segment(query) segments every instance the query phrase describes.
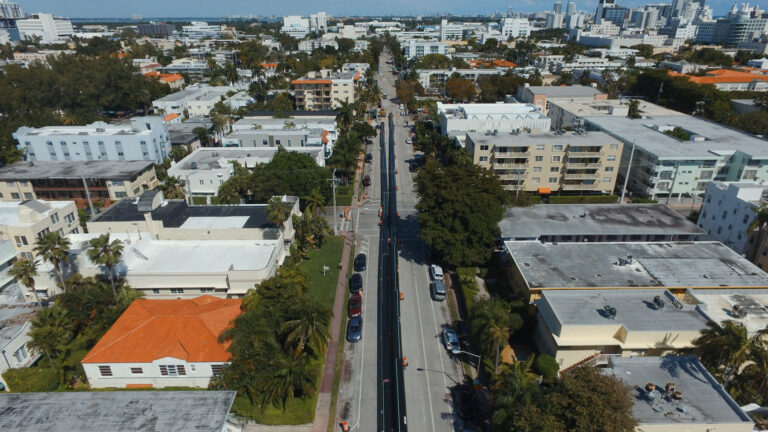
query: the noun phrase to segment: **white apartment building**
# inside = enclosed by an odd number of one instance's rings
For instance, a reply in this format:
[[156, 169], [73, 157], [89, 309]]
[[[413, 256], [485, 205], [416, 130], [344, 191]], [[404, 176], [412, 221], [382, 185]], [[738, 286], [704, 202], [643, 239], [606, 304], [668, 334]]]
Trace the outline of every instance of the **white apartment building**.
[[451, 68], [449, 69], [416, 69], [415, 71], [421, 84], [425, 89], [432, 88], [442, 88], [447, 80], [454, 74], [456, 74], [475, 83], [480, 76], [504, 75], [509, 68], [495, 68], [491, 69], [477, 68], [463, 69]]
[[449, 23], [447, 19], [442, 19], [440, 26], [440, 41], [455, 40], [463, 40], [464, 25], [460, 23]]
[[[77, 208], [74, 201], [54, 201], [28, 200], [15, 202], [0, 202], [0, 239], [12, 242], [15, 247], [16, 254], [26, 258], [33, 258], [37, 239], [50, 232], [57, 232], [62, 236], [80, 232], [77, 214]], [[45, 297], [43, 288], [36, 288], [41, 296]], [[27, 293], [26, 298], [31, 302], [32, 293]]]
[[421, 57], [428, 54], [437, 54], [448, 55], [448, 45], [443, 42], [419, 39], [408, 39], [401, 42], [401, 45], [405, 56], [408, 60]]
[[751, 258], [754, 254], [756, 246], [757, 231], [748, 234], [748, 229], [756, 217], [755, 210], [765, 204], [763, 196], [768, 186], [750, 183], [709, 182], [707, 186], [706, 192], [698, 218], [697, 225], [707, 232], [707, 239], [719, 241], [738, 253]]
[[626, 116], [583, 116], [588, 129], [604, 131], [624, 143], [620, 175], [622, 180], [626, 174], [633, 143], [635, 148], [629, 179], [629, 190], [642, 196], [654, 198], [658, 196], [682, 197], [703, 194], [710, 181], [723, 181], [760, 184], [768, 180], [768, 143], [763, 139], [688, 115], [662, 115], [631, 119]]
[[182, 26], [182, 33], [184, 37], [191, 39], [199, 40], [204, 38], [221, 39], [222, 31], [220, 25], [209, 25], [207, 22], [193, 21], [188, 25]]
[[500, 27], [501, 31], [501, 35], [504, 41], [508, 40], [510, 38], [529, 37], [532, 29], [530, 22], [527, 18], [504, 18], [501, 22]]
[[610, 60], [606, 58], [580, 56], [576, 55], [573, 60], [569, 62], [565, 61], [556, 63], [555, 69], [558, 74], [562, 74], [564, 72], [573, 72], [574, 70], [581, 69], [595, 70], [599, 71], [611, 69], [618, 69], [624, 66], [624, 62], [617, 60]]
[[300, 39], [304, 38], [309, 33], [310, 29], [310, 20], [303, 17], [294, 15], [296, 16], [283, 16], [283, 25], [281, 29], [281, 32], [289, 35], [295, 38]]
[[327, 47], [331, 47], [338, 50], [338, 44], [335, 40], [319, 39], [304, 39], [299, 42], [298, 46], [298, 50], [303, 52], [310, 53], [314, 50]]
[[533, 105], [521, 103], [487, 103], [465, 104], [446, 104], [437, 102], [437, 112], [441, 125], [441, 134], [446, 135], [451, 135], [463, 137], [465, 132], [479, 132], [494, 131], [505, 133], [527, 130], [536, 132], [550, 130], [550, 119], [537, 110]]
[[318, 12], [310, 15], [309, 22], [309, 26], [310, 30], [320, 33], [324, 33], [328, 30], [327, 21], [327, 16], [325, 12]]
[[240, 91], [239, 87], [229, 86], [210, 86], [206, 84], [197, 84], [189, 86], [182, 90], [175, 92], [153, 101], [153, 109], [157, 112], [161, 112], [167, 115], [173, 113], [182, 115], [186, 111], [189, 116], [202, 115], [209, 115], [211, 110], [217, 102], [221, 101], [226, 98], [228, 93], [232, 92], [236, 93]]
[[465, 146], [475, 163], [498, 174], [502, 184], [507, 190], [552, 193], [558, 191], [569, 193], [610, 193], [614, 190], [622, 149], [621, 142], [603, 133], [553, 133], [549, 132], [512, 134], [508, 133], [493, 134], [470, 132], [466, 134]]
[[161, 164], [168, 157], [171, 147], [169, 135], [160, 116], [130, 118], [130, 124], [116, 125], [98, 122], [83, 126], [48, 126], [36, 128], [23, 126], [12, 135], [18, 142], [17, 148], [22, 151], [27, 161], [46, 161], [69, 160], [77, 161], [98, 160], [151, 160]]
[[58, 18], [50, 14], [42, 13], [37, 13], [25, 19], [20, 19], [16, 21], [19, 33], [22, 40], [32, 40], [36, 38], [40, 38], [40, 42], [44, 44], [64, 43], [71, 38], [74, 32], [71, 22], [68, 19]]
[[187, 56], [186, 58], [176, 59], [166, 66], [159, 68], [162, 73], [177, 74], [185, 73], [189, 75], [191, 79], [196, 80], [202, 79], [208, 70], [208, 65], [206, 61], [192, 58]]
[[355, 101], [355, 91], [356, 83], [362, 77], [362, 72], [336, 72], [326, 69], [309, 73], [302, 78], [291, 81], [292, 87], [295, 93], [295, 104], [297, 110], [311, 111], [324, 110], [332, 110], [341, 106], [341, 102], [351, 103]]

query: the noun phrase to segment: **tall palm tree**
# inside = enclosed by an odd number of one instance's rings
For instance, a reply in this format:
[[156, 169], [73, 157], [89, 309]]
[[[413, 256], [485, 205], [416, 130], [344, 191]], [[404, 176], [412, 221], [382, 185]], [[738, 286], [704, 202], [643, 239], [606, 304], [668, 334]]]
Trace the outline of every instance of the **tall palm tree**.
[[270, 198], [267, 208], [267, 216], [270, 221], [275, 224], [280, 228], [283, 227], [285, 222], [291, 213], [291, 209], [289, 204], [282, 201], [281, 197], [276, 197]]
[[754, 105], [762, 109], [763, 110], [768, 110], [768, 93], [762, 92], [756, 95], [753, 101]]
[[354, 103], [343, 101], [337, 99], [340, 105], [337, 109], [338, 112], [336, 117], [336, 121], [338, 126], [340, 130], [340, 134], [346, 134], [355, 118]]
[[715, 375], [720, 377], [727, 389], [732, 379], [747, 359], [754, 342], [748, 335], [746, 327], [740, 323], [728, 320], [719, 324], [711, 321], [707, 323], [707, 327], [701, 331], [701, 336], [693, 341], [697, 353], [704, 364], [710, 367]]
[[747, 234], [750, 234], [752, 231], [757, 230], [757, 237], [756, 246], [753, 255], [753, 259], [757, 258], [765, 240], [765, 236], [768, 231], [766, 228], [768, 228], [768, 206], [761, 206], [752, 210], [755, 212], [755, 218], [751, 224], [747, 227]]
[[314, 188], [310, 193], [310, 194], [301, 198], [306, 204], [306, 210], [312, 213], [318, 213], [320, 209], [325, 203], [325, 198], [319, 188]]
[[267, 383], [264, 389], [264, 402], [271, 403], [276, 406], [282, 406], [284, 410], [286, 405], [296, 397], [303, 398], [309, 394], [314, 390], [316, 383], [315, 373], [312, 369], [306, 356], [301, 356], [297, 358], [280, 356], [276, 359], [274, 363], [276, 367], [274, 373]]
[[287, 321], [281, 326], [279, 334], [284, 338], [284, 347], [295, 358], [306, 352], [316, 358], [320, 356], [327, 345], [329, 334], [329, 323], [330, 315], [329, 310], [315, 302], [313, 302], [304, 306], [299, 318]]
[[87, 255], [91, 261], [97, 264], [102, 265], [106, 268], [108, 276], [114, 296], [117, 298], [117, 292], [114, 281], [114, 266], [119, 262], [123, 252], [123, 246], [121, 240], [115, 240], [110, 242], [110, 234], [106, 233], [90, 240]]
[[39, 297], [35, 289], [35, 281], [34, 277], [37, 276], [37, 269], [38, 261], [25, 258], [20, 258], [14, 262], [12, 266], [9, 270], [9, 274], [17, 281], [26, 287], [32, 292], [35, 302], [39, 303], [40, 301]]
[[163, 183], [160, 187], [160, 189], [166, 199], [181, 199], [185, 198], [185, 190], [186, 184], [184, 180], [179, 177], [169, 176]]
[[62, 265], [67, 263], [70, 259], [68, 254], [70, 247], [70, 243], [68, 239], [59, 235], [57, 232], [50, 232], [37, 239], [37, 243], [34, 249], [35, 254], [41, 257], [43, 261], [49, 262], [53, 265], [54, 269], [58, 276], [63, 290], [67, 290], [62, 269]]

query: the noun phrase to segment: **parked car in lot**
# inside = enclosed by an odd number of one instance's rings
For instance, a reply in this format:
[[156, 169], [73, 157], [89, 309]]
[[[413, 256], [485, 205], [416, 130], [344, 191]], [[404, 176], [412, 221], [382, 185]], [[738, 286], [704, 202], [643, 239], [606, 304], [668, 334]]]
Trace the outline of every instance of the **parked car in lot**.
[[364, 178], [363, 182], [364, 186], [370, 186], [371, 184], [371, 179], [370, 175], [366, 175]]
[[434, 301], [443, 301], [446, 296], [446, 289], [444, 284], [442, 280], [435, 280], [430, 283], [430, 292], [431, 296]]
[[433, 280], [438, 280], [442, 281], [444, 276], [441, 266], [434, 264], [430, 266], [429, 270], [430, 278]]
[[354, 270], [360, 272], [358, 271], [362, 271], [366, 270], [367, 258], [366, 254], [360, 253], [355, 257], [354, 264]]
[[347, 324], [347, 340], [350, 342], [356, 342], [361, 340], [362, 336], [362, 330], [363, 322], [361, 316], [357, 315], [350, 318]]
[[354, 273], [356, 274], [353, 274], [349, 281], [349, 288], [351, 293], [353, 294], [358, 293], [362, 290], [363, 284], [362, 276], [358, 273]]
[[348, 303], [348, 316], [350, 317], [357, 316], [361, 315], [362, 301], [362, 296], [359, 294], [354, 294], [350, 296]]
[[442, 337], [446, 350], [452, 354], [459, 354], [460, 348], [459, 339], [455, 331], [451, 328], [444, 328], [442, 331]]

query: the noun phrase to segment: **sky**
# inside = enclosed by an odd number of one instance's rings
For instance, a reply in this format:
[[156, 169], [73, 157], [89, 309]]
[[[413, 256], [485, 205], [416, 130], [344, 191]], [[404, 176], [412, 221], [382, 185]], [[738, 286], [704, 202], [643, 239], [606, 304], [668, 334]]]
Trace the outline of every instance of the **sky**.
[[[478, 3], [461, 0], [377, 0], [327, 0], [321, 3], [314, 0], [183, 0], [176, 1], [132, 0], [10, 0], [20, 4], [26, 13], [45, 12], [60, 16], [75, 18], [80, 17], [130, 17], [136, 13], [146, 17], [164, 17], [193, 16], [214, 17], [238, 15], [249, 15], [278, 16], [292, 14], [308, 15], [317, 11], [324, 11], [333, 16], [347, 15], [432, 14], [445, 12], [457, 14], [480, 14], [505, 11], [508, 5], [515, 11], [526, 12], [551, 9], [554, 0], [515, 0], [510, 2], [502, 0], [488, 0]], [[706, 0], [707, 4], [713, 9], [716, 15], [725, 15], [733, 4], [734, 0]], [[651, 3], [671, 3], [671, 0], [617, 0], [620, 5], [630, 7]], [[597, 0], [576, 0], [577, 8], [592, 11], [597, 4]], [[768, 0], [753, 1], [752, 4], [758, 4], [762, 10], [768, 10]]]

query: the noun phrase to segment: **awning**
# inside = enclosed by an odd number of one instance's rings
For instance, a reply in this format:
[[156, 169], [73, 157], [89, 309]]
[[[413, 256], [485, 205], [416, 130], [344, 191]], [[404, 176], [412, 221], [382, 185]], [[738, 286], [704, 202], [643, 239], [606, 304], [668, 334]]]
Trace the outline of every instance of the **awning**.
[[538, 193], [541, 194], [550, 194], [551, 192], [550, 188], [540, 187], [542, 188], [538, 188]]

